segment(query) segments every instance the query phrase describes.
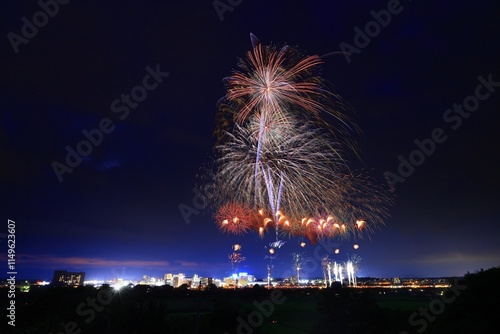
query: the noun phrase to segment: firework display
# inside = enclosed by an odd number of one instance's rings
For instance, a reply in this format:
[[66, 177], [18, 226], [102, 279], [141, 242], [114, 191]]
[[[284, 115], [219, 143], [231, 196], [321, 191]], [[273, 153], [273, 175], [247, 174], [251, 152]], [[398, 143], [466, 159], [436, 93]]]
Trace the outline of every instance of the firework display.
[[244, 262], [246, 259], [241, 253], [241, 245], [237, 244], [236, 244], [232, 246], [232, 253], [228, 254], [228, 258], [232, 268], [233, 274], [237, 274], [240, 263]]
[[304, 253], [292, 253], [292, 268], [296, 273], [296, 280], [297, 284], [300, 284], [300, 271], [302, 268], [304, 261]]
[[[335, 262], [328, 262], [326, 265], [326, 272], [328, 275], [328, 282], [331, 286], [332, 282], [332, 278], [331, 274], [332, 272], [334, 276], [334, 280], [342, 285], [344, 284], [344, 274], [343, 276], [344, 270], [347, 277], [347, 286], [357, 286], [356, 272], [358, 271], [359, 267], [359, 263], [362, 259], [358, 256], [354, 256], [342, 264]], [[324, 282], [327, 282], [326, 277]]]
[[348, 166], [347, 152], [357, 152], [353, 134], [358, 131], [340, 98], [330, 90], [318, 74], [322, 59], [318, 56], [304, 56], [291, 46], [264, 46], [251, 34], [252, 48], [230, 77], [226, 79], [227, 94], [219, 104], [218, 126], [215, 132], [218, 139], [216, 147], [215, 170], [212, 187], [214, 191], [213, 204], [216, 212], [214, 216], [217, 225], [221, 231], [238, 235], [254, 230], [262, 236], [268, 232], [273, 231], [278, 242], [283, 234], [308, 238], [313, 245], [319, 238], [350, 237], [361, 237], [364, 232], [372, 232], [382, 225], [387, 215], [388, 198], [383, 188], [367, 177], [353, 173]]

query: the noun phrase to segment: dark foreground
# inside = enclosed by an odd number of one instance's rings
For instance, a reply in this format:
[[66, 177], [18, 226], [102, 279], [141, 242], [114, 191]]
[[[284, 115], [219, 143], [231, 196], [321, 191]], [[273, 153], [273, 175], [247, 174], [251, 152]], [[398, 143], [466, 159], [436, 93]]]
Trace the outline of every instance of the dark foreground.
[[117, 290], [107, 287], [96, 289], [89, 287], [72, 288], [34, 287], [27, 294], [16, 291], [15, 318], [15, 327], [9, 325], [7, 289], [0, 289], [3, 313], [0, 333], [104, 334], [151, 333], [200, 333], [391, 333], [500, 333], [498, 321], [500, 312], [500, 267], [466, 275], [463, 280], [454, 282], [449, 290], [435, 289], [350, 289], [346, 288], [269, 290], [261, 287], [233, 290], [219, 289], [213, 286], [204, 291], [171, 288], [167, 286], [150, 288], [145, 286]]

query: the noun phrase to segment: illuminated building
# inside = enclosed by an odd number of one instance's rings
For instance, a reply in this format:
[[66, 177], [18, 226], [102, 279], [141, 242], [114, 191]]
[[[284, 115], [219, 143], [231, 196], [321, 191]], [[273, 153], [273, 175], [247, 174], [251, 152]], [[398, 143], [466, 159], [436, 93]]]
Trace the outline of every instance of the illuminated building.
[[30, 283], [28, 281], [24, 281], [20, 286], [20, 292], [29, 292], [30, 290]]
[[169, 274], [167, 274], [164, 276], [169, 278], [165, 280], [165, 284], [175, 287], [179, 287], [183, 284], [187, 284], [188, 282], [186, 279], [185, 275], [184, 273], [181, 273], [177, 274], [173, 274], [175, 275]]
[[206, 288], [210, 283], [211, 285], [213, 280], [214, 279], [210, 278], [202, 277], [204, 278], [200, 278], [200, 284], [202, 288]]
[[180, 273], [176, 276], [178, 276], [178, 284], [176, 285], [173, 286], [175, 287], [180, 287], [181, 285], [186, 283], [186, 277], [184, 273]]
[[165, 284], [168, 285], [173, 286], [173, 275], [172, 273], [168, 273], [164, 275]]
[[199, 282], [201, 282], [200, 277], [196, 274], [194, 274], [194, 275], [191, 282], [191, 288], [199, 288], [201, 287], [201, 283]]
[[54, 276], [52, 281], [52, 285], [57, 286], [83, 286], [85, 276], [85, 272], [77, 272], [59, 271], [55, 271]]

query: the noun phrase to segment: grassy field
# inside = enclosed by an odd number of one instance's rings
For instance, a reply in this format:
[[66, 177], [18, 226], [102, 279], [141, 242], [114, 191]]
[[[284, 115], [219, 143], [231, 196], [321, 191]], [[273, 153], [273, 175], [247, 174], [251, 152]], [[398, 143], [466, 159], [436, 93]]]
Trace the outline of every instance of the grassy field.
[[401, 293], [387, 293], [379, 292], [379, 294], [374, 293], [373, 295], [379, 307], [386, 308], [392, 310], [408, 311], [412, 312], [414, 311], [418, 311], [420, 307], [428, 307], [429, 304], [433, 299], [438, 297], [437, 294], [438, 290], [429, 290], [430, 291], [422, 292], [417, 294]]
[[276, 305], [274, 312], [264, 323], [261, 328], [263, 333], [284, 334], [296, 334], [311, 333], [313, 328], [323, 316], [318, 312], [317, 305], [318, 302], [322, 297], [316, 294], [310, 295], [306, 294], [299, 298], [288, 297], [284, 303], [280, 305]]
[[[311, 333], [318, 322], [324, 316], [318, 312], [318, 301], [322, 300], [322, 296], [316, 293], [309, 293], [305, 292], [302, 294], [294, 295], [296, 294], [287, 295], [283, 303], [279, 304], [273, 304], [273, 308], [269, 314], [262, 314], [255, 305], [254, 302], [259, 302], [268, 301], [268, 298], [262, 298], [258, 300], [253, 300], [248, 298], [242, 299], [232, 299], [229, 307], [233, 310], [243, 310], [244, 315], [240, 318], [247, 323], [255, 333], [298, 334]], [[197, 300], [181, 300], [170, 301], [168, 307], [169, 311], [168, 320], [169, 324], [174, 324], [172, 330], [180, 332], [193, 328], [197, 313], [195, 310], [197, 306]], [[215, 304], [202, 300], [200, 304], [200, 313], [198, 323], [201, 329], [205, 327], [212, 312], [215, 312]], [[257, 322], [260, 326], [251, 326]], [[228, 313], [226, 317], [232, 317]]]
[[[90, 313], [90, 307], [84, 308], [85, 314], [77, 310], [79, 305], [88, 298], [97, 296], [97, 290], [84, 288], [80, 289], [53, 289], [47, 288], [19, 295], [19, 317], [25, 320], [16, 329], [28, 334], [64, 332], [64, 327], [67, 323], [75, 321], [81, 330], [81, 334], [136, 334], [146, 332], [155, 333], [184, 334], [188, 333], [203, 334], [219, 333], [288, 334], [315, 333], [329, 334], [362, 333], [369, 332], [392, 333], [408, 327], [408, 316], [423, 307], [428, 308], [431, 301], [439, 297], [439, 291], [419, 291], [376, 289], [296, 289], [268, 290], [264, 288], [255, 288], [231, 290], [217, 289], [210, 291], [181, 290], [160, 288], [147, 292], [140, 289], [133, 289], [115, 292], [112, 302]], [[277, 293], [279, 297], [273, 299], [273, 293]]]

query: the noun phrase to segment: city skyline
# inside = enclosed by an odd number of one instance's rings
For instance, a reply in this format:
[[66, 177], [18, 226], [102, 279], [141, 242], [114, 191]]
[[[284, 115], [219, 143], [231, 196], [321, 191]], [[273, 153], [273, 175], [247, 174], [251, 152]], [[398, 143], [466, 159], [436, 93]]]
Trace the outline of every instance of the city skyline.
[[[82, 286], [86, 285], [97, 286], [104, 284], [109, 284], [113, 287], [119, 288], [129, 284], [157, 286], [168, 285], [175, 287], [179, 287], [185, 283], [192, 288], [198, 288], [200, 280], [205, 286], [213, 282], [217, 285], [229, 285], [235, 279], [246, 281], [239, 287], [251, 287], [255, 284], [262, 285], [271, 284], [288, 283], [297, 284], [297, 276], [293, 275], [286, 277], [270, 277], [269, 282], [267, 277], [258, 277], [248, 272], [243, 271], [229, 275], [219, 276], [206, 276], [194, 274], [167, 272], [163, 274], [155, 275], [151, 275], [145, 274], [137, 276], [121, 276], [119, 275], [111, 277], [87, 277], [87, 272], [74, 272], [63, 270], [56, 270], [53, 274], [53, 278], [48, 280], [29, 278], [16, 278], [16, 285], [20, 286], [30, 282], [31, 285], [44, 286], [48, 285], [55, 286]], [[410, 285], [415, 282], [426, 283], [431, 282], [439, 283], [448, 281], [452, 279], [462, 278], [469, 274], [474, 274], [483, 271], [470, 272], [460, 276], [413, 277], [393, 276], [395, 277], [381, 277], [359, 276], [357, 270], [352, 271], [352, 277], [348, 272], [349, 270], [345, 267], [338, 271], [332, 267], [329, 276], [327, 272], [317, 276], [311, 275], [298, 278], [304, 287], [308, 284], [315, 282], [324, 282], [326, 277], [326, 282], [342, 282], [342, 285], [355, 286], [359, 283], [362, 285], [368, 282], [377, 282], [385, 284], [389, 282], [393, 285]], [[497, 267], [485, 269], [487, 270], [499, 268]], [[346, 263], [339, 264], [334, 265], [345, 265]], [[4, 279], [0, 278], [0, 282]]]
[[[53, 267], [58, 271], [72, 271], [85, 272], [88, 280], [110, 281], [118, 279], [133, 280], [139, 280], [144, 276], [159, 278], [163, 277], [167, 273], [183, 273], [188, 277], [194, 276], [220, 278], [232, 276], [235, 273], [229, 261], [222, 266], [226, 269], [218, 270], [213, 270], [214, 264], [207, 265], [211, 269], [197, 269], [189, 268], [189, 264], [183, 263], [179, 266], [166, 267], [166, 269], [159, 268], [155, 269], [136, 269], [132, 266], [138, 266], [142, 261], [134, 261], [133, 263], [129, 263], [129, 267], [114, 268], [110, 270], [97, 269], [92, 266], [83, 266]], [[404, 278], [423, 278], [461, 277], [468, 273], [472, 273], [476, 271], [490, 269], [490, 267], [472, 267], [461, 273], [449, 274], [449, 271], [443, 271], [433, 274], [425, 275], [407, 273], [405, 274], [394, 270], [387, 274], [379, 273], [377, 275], [375, 270], [370, 270], [369, 265], [362, 262], [356, 272], [356, 277], [391, 278], [399, 277]], [[315, 279], [323, 277], [323, 272], [321, 266], [321, 257], [308, 256], [304, 252], [304, 270], [301, 275], [305, 279]], [[31, 271], [23, 270], [19, 280], [29, 279], [44, 280], [50, 281], [54, 274], [54, 270], [48, 269], [42, 271], [40, 270]], [[265, 280], [267, 275], [265, 267], [261, 268], [256, 265], [255, 275], [252, 267], [244, 264], [241, 269], [236, 271], [236, 273], [248, 273], [259, 279]], [[296, 275], [291, 264], [293, 258], [290, 256], [290, 264], [281, 266], [276, 275], [272, 275], [273, 279], [277, 278], [282, 279]], [[348, 258], [342, 260], [340, 255], [334, 258], [330, 255], [330, 259], [335, 262], [345, 264]], [[321, 253], [325, 248], [316, 247], [314, 253], [324, 255], [327, 253]], [[177, 272], [172, 270], [167, 270], [170, 268], [182, 268], [182, 271]], [[262, 265], [265, 265], [266, 261], [262, 261]], [[324, 246], [329, 245], [325, 241]], [[157, 265], [160, 261], [154, 261]], [[35, 274], [25, 274], [30, 272]], [[91, 260], [95, 262], [96, 258]]]

